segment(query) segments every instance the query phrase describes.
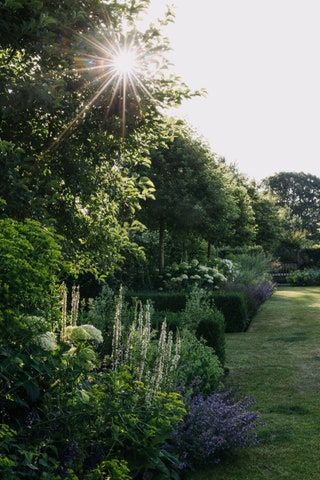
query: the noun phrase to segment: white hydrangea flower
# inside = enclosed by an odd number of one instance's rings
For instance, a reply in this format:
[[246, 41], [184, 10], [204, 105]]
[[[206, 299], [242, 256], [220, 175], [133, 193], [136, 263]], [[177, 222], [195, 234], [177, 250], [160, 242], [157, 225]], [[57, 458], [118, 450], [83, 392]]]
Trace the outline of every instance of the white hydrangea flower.
[[199, 265], [199, 261], [197, 259], [193, 259], [191, 262], [191, 266], [193, 267], [197, 267]]
[[188, 278], [189, 278], [187, 274], [183, 274], [179, 277], [183, 280], [188, 280]]
[[87, 324], [85, 325], [81, 325], [81, 326], [87, 333], [90, 337], [90, 339], [95, 341], [99, 343], [103, 343], [103, 339], [102, 332], [91, 324]]
[[36, 341], [36, 342], [43, 350], [48, 351], [53, 351], [57, 348], [58, 344], [57, 343], [55, 334], [52, 332], [47, 332], [37, 336]]
[[66, 327], [65, 332], [65, 336], [66, 340], [68, 340], [72, 342], [78, 342], [83, 341], [90, 340], [90, 336], [82, 326], [70, 326], [70, 325]]
[[72, 342], [77, 342], [93, 340], [99, 343], [103, 343], [103, 339], [101, 331], [92, 325], [88, 325], [74, 326], [70, 326], [66, 327], [66, 333], [65, 331], [66, 338]]
[[208, 267], [204, 265], [199, 265], [199, 267], [198, 267], [201, 272], [208, 272]]

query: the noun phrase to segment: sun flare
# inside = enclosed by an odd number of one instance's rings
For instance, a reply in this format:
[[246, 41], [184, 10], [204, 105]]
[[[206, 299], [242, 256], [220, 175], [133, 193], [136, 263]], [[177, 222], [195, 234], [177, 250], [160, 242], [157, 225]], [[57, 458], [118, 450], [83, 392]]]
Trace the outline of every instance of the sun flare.
[[116, 74], [123, 76], [131, 76], [137, 73], [139, 68], [139, 62], [138, 55], [135, 49], [128, 47], [130, 48], [123, 48], [113, 55], [110, 64], [111, 70]]
[[79, 122], [85, 118], [89, 110], [101, 99], [107, 103], [106, 115], [113, 111], [112, 106], [116, 103], [119, 107], [118, 112], [122, 138], [126, 133], [126, 120], [129, 97], [131, 101], [131, 108], [134, 102], [138, 109], [142, 98], [146, 95], [156, 106], [156, 101], [148, 87], [146, 79], [152, 70], [157, 63], [156, 56], [143, 46], [136, 36], [125, 33], [112, 36], [100, 36], [100, 39], [84, 35], [80, 36], [87, 48], [87, 52], [75, 57], [75, 66], [73, 71], [82, 76], [86, 77], [86, 87], [94, 86], [94, 92], [92, 96], [63, 130], [56, 140], [54, 145], [58, 144]]

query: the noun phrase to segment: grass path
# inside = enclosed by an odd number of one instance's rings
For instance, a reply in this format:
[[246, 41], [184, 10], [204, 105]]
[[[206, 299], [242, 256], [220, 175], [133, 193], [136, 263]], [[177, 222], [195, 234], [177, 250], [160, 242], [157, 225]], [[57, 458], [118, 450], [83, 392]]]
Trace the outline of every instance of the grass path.
[[264, 423], [260, 430], [261, 442], [258, 447], [243, 451], [237, 456], [207, 471], [198, 472], [188, 477], [193, 480], [260, 480], [265, 479], [320, 480], [320, 288], [306, 288], [281, 288], [262, 308], [247, 333], [227, 335], [227, 364], [231, 370], [228, 382], [236, 389], [255, 398]]

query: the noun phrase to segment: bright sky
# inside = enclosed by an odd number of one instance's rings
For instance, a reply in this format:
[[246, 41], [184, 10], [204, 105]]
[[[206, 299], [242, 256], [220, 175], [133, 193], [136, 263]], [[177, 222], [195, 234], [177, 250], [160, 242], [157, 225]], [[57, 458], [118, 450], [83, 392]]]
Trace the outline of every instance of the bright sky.
[[[211, 144], [214, 150], [231, 162], [236, 162], [242, 172], [259, 179], [280, 170], [301, 171], [320, 175], [320, 26], [320, 0], [196, 0], [174, 0], [168, 3], [176, 4], [176, 23], [167, 30], [173, 48], [172, 59], [175, 64], [175, 69], [192, 88], [207, 88], [208, 98], [188, 101], [177, 113], [188, 120]], [[162, 13], [169, 0], [151, 0], [151, 17]]]

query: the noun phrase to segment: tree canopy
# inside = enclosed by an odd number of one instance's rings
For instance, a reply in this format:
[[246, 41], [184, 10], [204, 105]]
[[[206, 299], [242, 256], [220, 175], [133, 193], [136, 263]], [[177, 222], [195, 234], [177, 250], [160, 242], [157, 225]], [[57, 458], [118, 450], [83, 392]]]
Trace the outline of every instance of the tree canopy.
[[320, 218], [320, 178], [310, 174], [293, 172], [281, 172], [266, 179], [264, 183], [269, 190], [276, 196], [278, 205], [286, 207], [292, 215], [296, 216], [301, 222], [301, 228], [306, 231], [309, 237], [316, 240], [320, 238], [319, 228]]
[[[32, 218], [54, 227], [65, 239], [64, 251], [80, 270], [91, 271], [98, 275], [111, 272], [119, 263], [127, 250], [140, 251], [131, 240], [131, 232], [140, 227], [134, 216], [141, 201], [152, 195], [153, 187], [146, 176], [139, 173], [139, 165], [150, 165], [149, 149], [167, 138], [167, 122], [160, 111], [190, 95], [188, 88], [167, 71], [167, 40], [161, 35], [161, 25], [155, 24], [143, 31], [136, 29], [136, 17], [147, 5], [148, 1], [110, 1], [94, 0], [50, 2], [33, 1], [3, 2], [0, 7], [0, 59], [2, 66], [0, 77], [0, 104], [1, 108], [0, 129], [0, 173], [1, 177], [0, 196], [6, 203], [1, 215], [19, 219]], [[149, 53], [149, 69], [145, 68], [140, 82], [148, 87], [127, 89], [125, 105], [123, 91], [117, 89], [116, 79], [106, 89], [95, 72], [96, 64], [90, 61], [104, 55], [104, 45], [111, 41], [124, 42], [123, 21], [129, 26], [129, 33], [140, 48]], [[124, 113], [126, 117], [126, 138], [121, 135]]]

